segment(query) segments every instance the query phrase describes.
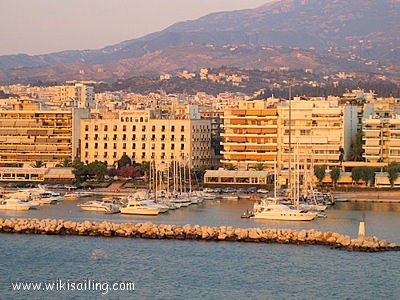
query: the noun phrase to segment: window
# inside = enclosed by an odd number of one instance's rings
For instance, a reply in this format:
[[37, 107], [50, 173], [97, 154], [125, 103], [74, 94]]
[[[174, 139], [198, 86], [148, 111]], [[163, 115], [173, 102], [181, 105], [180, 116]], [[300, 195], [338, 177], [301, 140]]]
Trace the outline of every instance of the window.
[[175, 144], [171, 144], [171, 150], [174, 150], [175, 148]]
[[121, 148], [126, 149], [126, 143], [123, 143], [123, 147]]
[[85, 134], [85, 140], [88, 140], [89, 138], [88, 134]]
[[181, 144], [181, 150], [184, 150], [184, 144]]
[[113, 130], [113, 131], [117, 131], [118, 130], [118, 126], [116, 125], [114, 125]]
[[116, 141], [117, 139], [117, 134], [114, 134], [113, 136], [113, 140]]
[[113, 158], [117, 158], [117, 152], [113, 152]]
[[132, 140], [135, 141], [136, 139], [136, 134], [133, 134], [132, 136]]
[[163, 132], [165, 132], [165, 125], [162, 125], [161, 130]]
[[89, 131], [89, 125], [85, 125], [85, 131]]
[[155, 141], [156, 140], [155, 135], [156, 134], [152, 134], [151, 141]]
[[126, 125], [123, 125], [123, 130], [125, 133], [126, 129]]
[[181, 132], [184, 132], [184, 128], [185, 129], [183, 125], [181, 127]]
[[104, 156], [102, 157], [107, 158], [108, 157], [108, 153], [106, 152], [104, 152]]
[[136, 149], [136, 143], [133, 143], [132, 145], [132, 149]]
[[173, 124], [171, 127], [171, 132], [174, 132], [175, 130], [175, 126]]
[[161, 141], [165, 141], [165, 134], [162, 134], [161, 137]]
[[136, 131], [136, 125], [133, 125], [132, 127], [132, 131]]
[[117, 143], [113, 143], [113, 149], [117, 149]]
[[104, 131], [108, 131], [108, 125], [104, 125]]
[[104, 143], [104, 149], [107, 149], [108, 148], [108, 144], [106, 143]]
[[175, 135], [171, 135], [171, 141], [175, 141]]
[[108, 135], [106, 133], [103, 138], [103, 140], [108, 140]]
[[161, 145], [161, 150], [165, 150], [165, 144], [163, 142]]
[[145, 132], [146, 130], [146, 126], [144, 124], [142, 127], [142, 132]]
[[146, 155], [146, 153], [144, 152], [142, 152], [141, 158], [144, 159]]
[[124, 140], [127, 140], [127, 138], [126, 134], [123, 134], [122, 139], [122, 140], [126, 141]]
[[88, 149], [88, 143], [85, 143], [85, 149]]
[[179, 140], [184, 141], [185, 141], [185, 136], [183, 135], [181, 135], [181, 139]]
[[99, 138], [98, 134], [95, 134], [94, 139], [95, 140], [99, 140]]
[[142, 150], [145, 150], [146, 146], [146, 144], [144, 143], [142, 143]]
[[98, 131], [98, 125], [95, 125], [94, 127], [94, 131]]
[[85, 158], [87, 158], [89, 156], [87, 151], [86, 153], [85, 151]]
[[156, 128], [156, 126], [154, 124], [152, 127], [152, 132], [155, 132]]

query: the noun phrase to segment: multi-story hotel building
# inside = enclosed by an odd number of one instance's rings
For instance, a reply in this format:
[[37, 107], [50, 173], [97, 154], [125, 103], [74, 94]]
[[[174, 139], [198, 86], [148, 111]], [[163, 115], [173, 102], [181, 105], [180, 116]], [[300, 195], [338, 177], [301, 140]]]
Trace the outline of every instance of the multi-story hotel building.
[[15, 104], [11, 110], [0, 110], [0, 166], [5, 167], [27, 167], [40, 161], [48, 167], [61, 163], [66, 159], [73, 161], [78, 156], [79, 140], [79, 118], [88, 116], [88, 111], [79, 109], [61, 110], [40, 110], [37, 104], [28, 102], [23, 102]]
[[346, 148], [345, 141], [344, 109], [339, 105], [337, 100], [312, 99], [302, 100], [296, 97], [293, 101], [282, 101], [278, 108], [279, 119], [282, 125], [279, 131], [281, 156], [283, 168], [288, 168], [289, 160], [294, 158], [290, 154], [290, 144], [292, 152], [296, 154], [300, 164], [310, 163], [316, 166], [321, 165], [325, 165], [329, 167], [339, 166], [341, 161], [344, 157]]
[[[349, 148], [351, 138], [345, 139], [345, 123], [344, 108], [339, 106], [337, 100], [312, 99], [304, 100], [296, 98], [291, 101], [283, 101], [277, 104], [277, 108], [268, 107], [267, 102], [262, 100], [252, 101], [244, 101], [239, 104], [239, 109], [226, 110], [224, 115], [223, 152], [224, 157], [222, 162], [225, 166], [231, 164], [235, 165], [238, 169], [243, 170], [259, 169], [262, 164], [266, 170], [273, 169], [276, 163], [279, 168], [288, 169], [289, 161], [294, 159], [294, 155], [290, 155], [289, 146], [291, 144], [292, 153], [296, 152], [300, 164], [308, 163], [316, 165], [339, 166]], [[289, 127], [289, 120], [292, 121]]]
[[378, 115], [371, 116], [363, 119], [363, 149], [364, 151], [363, 155], [367, 163], [389, 163], [393, 161], [400, 161], [400, 115], [395, 114], [392, 118], [383, 118]]
[[222, 163], [226, 166], [231, 164], [236, 166], [239, 170], [261, 169], [261, 165], [265, 169], [273, 169], [278, 159], [278, 120], [277, 109], [273, 108], [267, 108], [266, 102], [262, 100], [256, 101], [240, 101], [238, 109], [226, 109], [223, 116], [224, 122], [224, 131], [221, 135], [223, 139], [222, 143], [224, 150], [222, 151], [223, 157]]
[[102, 115], [95, 118], [81, 120], [81, 160], [87, 163], [97, 160], [104, 161], [109, 165], [113, 165], [125, 154], [138, 163], [146, 161], [154, 161], [158, 164], [179, 161], [193, 167], [210, 166], [211, 144], [211, 125], [209, 120], [200, 119], [198, 112], [192, 106], [185, 116], [162, 116], [161, 111], [141, 110], [127, 110], [106, 116]]

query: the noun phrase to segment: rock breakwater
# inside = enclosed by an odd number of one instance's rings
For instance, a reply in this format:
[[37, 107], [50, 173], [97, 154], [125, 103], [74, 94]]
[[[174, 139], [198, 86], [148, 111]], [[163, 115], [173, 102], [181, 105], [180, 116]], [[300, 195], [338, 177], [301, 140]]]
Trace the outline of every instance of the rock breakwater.
[[92, 236], [158, 239], [197, 240], [214, 241], [273, 243], [315, 245], [324, 245], [329, 247], [354, 251], [382, 252], [383, 251], [399, 251], [400, 247], [393, 243], [378, 239], [377, 237], [365, 237], [361, 239], [353, 239], [349, 236], [333, 232], [323, 232], [312, 229], [308, 230], [295, 231], [290, 229], [239, 228], [235, 228], [231, 226], [209, 227], [210, 226], [188, 225], [181, 226], [160, 224], [159, 225], [148, 222], [144, 223], [112, 223], [107, 221], [99, 222], [91, 222], [89, 221], [79, 222], [51, 219], [4, 219], [0, 218], [0, 233], [42, 234], [55, 235], [69, 235]]

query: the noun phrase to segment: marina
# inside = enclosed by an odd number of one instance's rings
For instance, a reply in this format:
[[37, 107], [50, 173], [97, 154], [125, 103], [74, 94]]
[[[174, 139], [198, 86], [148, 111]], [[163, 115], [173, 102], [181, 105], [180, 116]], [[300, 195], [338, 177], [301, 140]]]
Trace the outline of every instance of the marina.
[[[176, 240], [140, 239], [18, 234], [1, 234], [0, 250], [9, 259], [2, 261], [2, 267], [15, 270], [9, 280], [17, 280], [21, 276], [25, 276], [26, 280], [33, 280], [38, 277], [47, 278], [47, 274], [61, 278], [66, 274], [79, 274], [78, 278], [94, 278], [98, 280], [134, 280], [136, 287], [133, 297], [138, 298], [166, 298], [183, 299], [183, 295], [190, 298], [226, 298], [241, 299], [248, 296], [254, 299], [283, 299], [298, 293], [300, 299], [326, 297], [330, 299], [357, 298], [368, 290], [368, 297], [379, 299], [396, 299], [398, 294], [398, 283], [400, 264], [400, 252], [373, 253], [340, 251], [321, 246], [269, 243], [196, 242]], [[84, 212], [76, 205], [97, 198], [92, 196], [26, 211], [0, 211], [0, 218], [5, 219], [15, 218], [60, 219], [83, 222], [136, 223], [146, 223], [184, 226], [188, 224], [213, 227], [230, 226], [237, 228], [277, 228], [298, 231], [311, 230], [327, 232], [335, 232], [357, 238], [359, 221], [366, 215], [366, 236], [375, 236], [399, 244], [400, 240], [398, 233], [400, 205], [383, 203], [337, 203], [327, 211], [328, 219], [319, 218], [312, 222], [281, 221], [239, 218], [240, 214], [255, 203], [245, 198], [238, 201], [220, 200], [208, 201], [155, 216], [126, 215], [118, 214], [108, 215], [98, 212]], [[2, 296], [22, 300], [31, 294], [6, 290]], [[280, 275], [290, 279], [290, 288], [283, 288]], [[127, 297], [125, 292], [113, 292], [112, 297]], [[9, 278], [1, 277], [0, 284], [7, 286]], [[73, 296], [78, 294], [61, 292], [60, 296]], [[46, 298], [48, 294], [37, 292], [36, 296]], [[88, 296], [98, 297], [98, 292], [88, 292]], [[11, 255], [16, 251], [20, 252], [19, 256]], [[279, 276], [270, 270], [279, 270]], [[35, 260], [30, 259], [35, 252]]]

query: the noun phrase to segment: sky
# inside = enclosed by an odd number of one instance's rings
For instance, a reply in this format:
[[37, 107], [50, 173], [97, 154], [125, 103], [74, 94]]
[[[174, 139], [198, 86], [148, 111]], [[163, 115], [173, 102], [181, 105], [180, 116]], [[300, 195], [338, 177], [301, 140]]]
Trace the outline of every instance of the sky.
[[149, 33], [161, 30], [179, 21], [192, 20], [213, 12], [234, 10], [258, 7], [269, 0], [0, 0], [0, 55], [23, 53], [33, 55], [67, 50], [86, 49], [96, 49], [123, 41], [139, 37]]

